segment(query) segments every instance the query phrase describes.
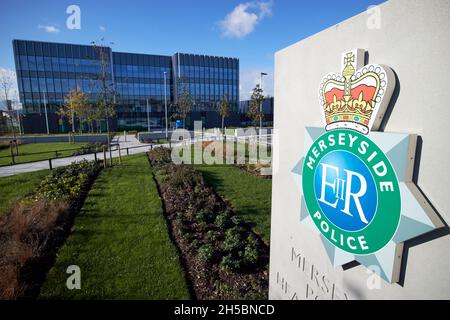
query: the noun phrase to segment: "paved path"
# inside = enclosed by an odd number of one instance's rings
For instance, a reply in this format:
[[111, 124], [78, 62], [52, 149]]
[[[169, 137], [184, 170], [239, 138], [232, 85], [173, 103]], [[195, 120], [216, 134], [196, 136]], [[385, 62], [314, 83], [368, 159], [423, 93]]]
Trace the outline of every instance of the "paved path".
[[[0, 167], [0, 176], [9, 176], [17, 174], [36, 171], [45, 169], [49, 169], [49, 160], [44, 160], [31, 163], [27, 163]], [[132, 135], [127, 135], [125, 138], [122, 134], [121, 136], [116, 136], [111, 143], [119, 143], [121, 149], [121, 155], [123, 156], [127, 154], [126, 148], [130, 148], [128, 150], [129, 154], [135, 154], [147, 152], [150, 148], [151, 145], [141, 143]], [[52, 167], [55, 168], [67, 165], [75, 161], [80, 161], [84, 159], [89, 160], [95, 160], [95, 154], [87, 154], [84, 155], [62, 158], [52, 160]], [[112, 157], [119, 157], [119, 151], [113, 146]], [[97, 159], [103, 160], [103, 152], [97, 152]], [[109, 158], [109, 151], [107, 151], [107, 158]]]
[[[120, 135], [114, 137], [111, 144], [119, 144], [120, 146], [122, 156], [126, 156], [128, 147], [128, 155], [143, 153], [149, 151], [153, 144], [146, 144], [139, 142], [134, 135]], [[51, 168], [48, 160], [34, 162], [0, 167], [0, 176], [10, 176], [22, 173], [32, 172]], [[68, 165], [75, 161], [80, 161], [84, 159], [89, 160], [95, 160], [95, 154], [87, 154], [84, 155], [62, 158], [51, 160], [52, 167], [55, 168]], [[203, 138], [204, 139], [196, 138], [191, 139], [189, 143], [191, 143], [203, 140], [215, 140], [215, 136], [206, 134]], [[120, 156], [116, 146], [112, 146], [111, 156], [114, 158]], [[97, 152], [97, 159], [102, 160], [104, 159], [103, 152]], [[179, 145], [183, 142], [176, 142], [171, 144], [174, 146]], [[106, 158], [109, 159], [109, 151], [107, 151]], [[161, 146], [169, 146], [169, 144], [161, 144]]]

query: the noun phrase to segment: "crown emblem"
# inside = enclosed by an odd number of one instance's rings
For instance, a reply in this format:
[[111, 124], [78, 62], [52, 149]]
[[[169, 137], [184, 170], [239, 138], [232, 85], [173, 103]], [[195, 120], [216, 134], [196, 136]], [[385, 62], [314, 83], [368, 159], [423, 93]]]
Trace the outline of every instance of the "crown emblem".
[[321, 109], [325, 122], [325, 127], [327, 131], [338, 129], [348, 129], [357, 131], [364, 134], [368, 134], [370, 130], [377, 130], [382, 120], [395, 86], [395, 77], [393, 72], [388, 66], [373, 64], [364, 65], [364, 61], [365, 51], [361, 49], [356, 49], [342, 54], [341, 67], [341, 74], [335, 73], [330, 73], [322, 79], [319, 90], [319, 100], [321, 105]]

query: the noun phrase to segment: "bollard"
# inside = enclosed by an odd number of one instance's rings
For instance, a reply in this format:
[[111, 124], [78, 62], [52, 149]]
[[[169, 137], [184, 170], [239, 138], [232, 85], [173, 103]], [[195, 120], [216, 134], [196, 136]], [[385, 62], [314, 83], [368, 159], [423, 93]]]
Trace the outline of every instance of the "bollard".
[[107, 165], [106, 162], [106, 148], [107, 147], [103, 146], [103, 161], [104, 167], [105, 169]]
[[127, 157], [129, 154], [129, 148], [126, 148], [127, 152]]
[[16, 156], [20, 155], [19, 154], [18, 145], [16, 138], [14, 141], [16, 152]]
[[97, 161], [97, 152], [94, 152], [94, 157], [96, 163]]
[[49, 165], [49, 169], [52, 170], [53, 169], [52, 166], [52, 159], [50, 158], [48, 159]]
[[119, 164], [121, 164], [121, 149], [119, 144], [118, 146], [119, 160]]
[[108, 147], [109, 151], [110, 164], [111, 168], [113, 164], [112, 159], [112, 149], [110, 144]]
[[15, 164], [15, 157], [13, 149], [13, 143], [14, 142], [10, 141], [10, 150], [11, 154], [12, 164]]

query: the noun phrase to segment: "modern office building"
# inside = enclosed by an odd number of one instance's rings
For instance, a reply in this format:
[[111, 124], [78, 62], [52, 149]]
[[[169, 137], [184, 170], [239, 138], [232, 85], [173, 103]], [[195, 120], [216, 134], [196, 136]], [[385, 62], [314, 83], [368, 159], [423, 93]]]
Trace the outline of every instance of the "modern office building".
[[[26, 133], [41, 133], [46, 132], [47, 121], [50, 132], [66, 132], [72, 130], [66, 119], [59, 116], [58, 111], [64, 104], [64, 100], [69, 91], [79, 87], [83, 92], [88, 93], [90, 102], [95, 104], [104, 85], [114, 93], [116, 116], [109, 121], [111, 130], [147, 130], [150, 124], [151, 129], [165, 127], [165, 106], [167, 101], [170, 122], [176, 112], [171, 106], [176, 103], [182, 90], [189, 90], [193, 103], [192, 111], [186, 119], [186, 126], [190, 128], [195, 120], [202, 120], [206, 127], [220, 126], [221, 119], [217, 112], [217, 106], [226, 94], [232, 109], [232, 114], [227, 119], [228, 125], [239, 125], [238, 109], [239, 89], [239, 59], [233, 58], [177, 53], [171, 56], [114, 52], [108, 47], [99, 48], [94, 46], [18, 40], [13, 40], [13, 47], [20, 99], [24, 110], [23, 125]], [[103, 118], [98, 125], [103, 131], [106, 125]]]
[[[274, 97], [268, 97], [263, 99], [262, 107], [262, 111], [264, 115], [263, 122], [262, 120], [264, 126], [273, 126], [274, 104]], [[240, 122], [242, 126], [252, 126], [252, 120], [246, 115], [249, 110], [251, 101], [249, 100], [244, 100], [239, 102], [238, 112], [240, 116]]]

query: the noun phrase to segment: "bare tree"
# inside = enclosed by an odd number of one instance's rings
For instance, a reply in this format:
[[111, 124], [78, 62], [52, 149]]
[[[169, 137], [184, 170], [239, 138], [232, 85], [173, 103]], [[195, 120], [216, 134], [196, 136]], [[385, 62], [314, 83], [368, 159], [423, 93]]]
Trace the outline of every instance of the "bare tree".
[[177, 101], [175, 105], [176, 111], [176, 116], [179, 118], [183, 119], [183, 129], [185, 128], [185, 124], [187, 115], [191, 112], [193, 105], [194, 102], [191, 96], [187, 83], [181, 79], [179, 79], [179, 87], [180, 87]]
[[[16, 134], [15, 127], [13, 122], [14, 112], [12, 109], [12, 96], [11, 92], [15, 85], [16, 81], [15, 72], [11, 70], [0, 69], [0, 89], [1, 93], [4, 98], [7, 105], [7, 118], [9, 119], [10, 125], [13, 135], [14, 142], [16, 139]], [[17, 146], [16, 142], [16, 151], [18, 154]]]
[[5, 100], [7, 100], [7, 101], [11, 99], [11, 92], [16, 82], [15, 75], [14, 71], [10, 70], [2, 69], [0, 69], [0, 87], [1, 93]]
[[[116, 98], [116, 93], [115, 89], [112, 84], [111, 74], [109, 71], [111, 68], [111, 63], [108, 48], [101, 43], [92, 42], [94, 49], [97, 54], [100, 65], [100, 69], [98, 75], [98, 79], [100, 83], [100, 93], [98, 99], [97, 106], [98, 110], [102, 115], [105, 118], [108, 137], [108, 144], [111, 144], [110, 137], [109, 119], [115, 116]], [[110, 83], [107, 82], [111, 79]]]

